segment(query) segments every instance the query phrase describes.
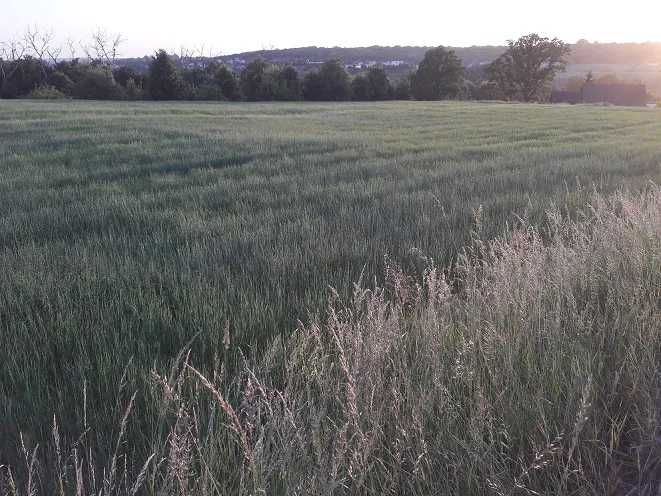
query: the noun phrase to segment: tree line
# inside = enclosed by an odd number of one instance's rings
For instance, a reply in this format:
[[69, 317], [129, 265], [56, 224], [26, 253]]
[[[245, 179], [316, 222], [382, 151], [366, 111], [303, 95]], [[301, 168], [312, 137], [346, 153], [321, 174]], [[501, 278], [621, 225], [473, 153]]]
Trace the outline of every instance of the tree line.
[[351, 78], [340, 60], [327, 60], [315, 70], [300, 75], [293, 66], [272, 64], [260, 59], [253, 60], [238, 75], [221, 63], [211, 62], [202, 68], [179, 63], [164, 50], [158, 50], [153, 56], [147, 73], [140, 73], [129, 67], [115, 64], [121, 37], [110, 37], [102, 33], [95, 34], [90, 45], [85, 46], [86, 59], [75, 58], [59, 59], [60, 51], [51, 48], [51, 36], [28, 30], [21, 42], [3, 43], [0, 49], [0, 98], [71, 98], [105, 100], [143, 100], [296, 101], [347, 101], [476, 99], [499, 100], [542, 101], [548, 98], [552, 81], [557, 73], [565, 69], [569, 46], [562, 41], [531, 34], [509, 42], [506, 52], [490, 64], [466, 68], [454, 51], [441, 47], [428, 50], [414, 72], [396, 81], [391, 81], [383, 66], [375, 65]]

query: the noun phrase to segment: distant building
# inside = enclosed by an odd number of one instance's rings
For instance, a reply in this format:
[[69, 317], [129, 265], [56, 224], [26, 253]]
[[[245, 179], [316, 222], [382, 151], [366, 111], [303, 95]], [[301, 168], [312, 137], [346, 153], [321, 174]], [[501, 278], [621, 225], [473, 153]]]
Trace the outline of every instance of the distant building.
[[406, 62], [402, 60], [391, 60], [383, 63], [384, 66], [391, 67], [398, 67], [406, 64]]
[[583, 103], [608, 103], [621, 106], [646, 106], [648, 99], [648, 95], [646, 86], [642, 84], [626, 83], [610, 83], [606, 84], [598, 83], [589, 83], [584, 85], [580, 91], [566, 91], [556, 90], [552, 91], [550, 99], [551, 103], [568, 103], [572, 104]]

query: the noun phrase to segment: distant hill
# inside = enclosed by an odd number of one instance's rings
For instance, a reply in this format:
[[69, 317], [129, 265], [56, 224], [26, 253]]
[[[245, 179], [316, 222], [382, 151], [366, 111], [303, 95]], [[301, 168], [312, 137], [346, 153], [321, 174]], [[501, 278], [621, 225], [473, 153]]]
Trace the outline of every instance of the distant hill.
[[661, 43], [591, 43], [585, 40], [582, 40], [571, 46], [572, 50], [569, 60], [571, 64], [599, 64], [636, 65], [657, 64], [661, 65]]
[[[255, 51], [228, 55], [221, 58], [228, 61], [242, 59], [248, 62], [257, 58], [261, 58], [276, 63], [291, 63], [320, 62], [332, 59], [340, 59], [347, 65], [354, 65], [362, 63], [373, 63], [386, 64], [390, 62], [399, 62], [411, 65], [417, 65], [423, 57], [425, 52], [433, 47], [423, 46], [399, 46], [387, 47], [379, 46], [348, 48], [336, 47], [329, 48], [313, 46], [297, 48]], [[452, 48], [467, 66], [490, 62], [504, 52], [505, 46], [474, 46], [470, 47]]]
[[[237, 72], [241, 70], [250, 62], [259, 58], [274, 64], [287, 64], [295, 66], [299, 71], [306, 72], [331, 59], [340, 59], [350, 69], [359, 70], [363, 67], [376, 64], [384, 64], [390, 73], [409, 72], [414, 69], [423, 57], [426, 51], [433, 47], [417, 46], [401, 46], [387, 47], [379, 46], [350, 48], [334, 47], [313, 47], [306, 47], [255, 51], [224, 55], [213, 59], [219, 62], [225, 63]], [[466, 66], [471, 66], [489, 63], [503, 53], [505, 47], [490, 46], [476, 47], [453, 48]], [[132, 59], [122, 59], [117, 63], [130, 66], [137, 70], [146, 71], [150, 60], [149, 56]], [[201, 65], [209, 62], [210, 58], [197, 58], [186, 62], [190, 65]]]
[[[237, 68], [246, 64], [255, 59], [260, 58], [272, 63], [299, 65], [314, 65], [332, 59], [341, 59], [347, 66], [381, 64], [391, 67], [401, 65], [416, 66], [430, 47], [426, 46], [379, 46], [346, 48], [342, 47], [321, 47], [312, 46], [308, 47], [253, 51], [219, 56], [215, 59]], [[572, 52], [569, 60], [570, 64], [606, 64], [627, 65], [661, 64], [661, 43], [592, 43], [582, 40], [572, 46]], [[448, 47], [456, 52], [466, 67], [489, 63], [505, 51], [506, 46], [473, 46], [469, 47]], [[133, 66], [137, 69], [145, 69], [151, 57], [146, 56], [141, 58], [121, 59], [119, 63]], [[208, 58], [197, 58], [200, 63], [208, 61]]]

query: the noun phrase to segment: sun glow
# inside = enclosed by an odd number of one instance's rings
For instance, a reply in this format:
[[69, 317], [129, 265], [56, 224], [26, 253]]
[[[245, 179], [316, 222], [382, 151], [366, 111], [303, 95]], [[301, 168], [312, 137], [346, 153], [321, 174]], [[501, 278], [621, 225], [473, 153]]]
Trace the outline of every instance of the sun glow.
[[122, 34], [126, 40], [122, 55], [133, 56], [149, 54], [159, 47], [174, 51], [182, 45], [200, 47], [211, 53], [228, 53], [272, 47], [283, 48], [301, 46], [435, 45], [460, 46], [502, 44], [508, 39], [532, 32], [559, 38], [572, 43], [578, 40], [632, 42], [661, 41], [661, 3], [650, 0], [629, 0], [625, 6], [616, 2], [559, 0], [541, 10], [532, 7], [529, 0], [454, 2], [436, 2], [413, 0], [397, 6], [374, 0], [359, 2], [352, 0], [337, 0], [329, 5], [301, 0], [259, 1], [252, 3], [249, 10], [242, 2], [219, 2], [215, 0], [194, 0], [187, 2], [176, 0], [116, 0], [110, 5], [82, 0], [3, 0], [0, 18], [0, 33], [6, 36], [16, 35], [29, 24], [53, 28], [59, 38], [83, 39], [99, 26]]

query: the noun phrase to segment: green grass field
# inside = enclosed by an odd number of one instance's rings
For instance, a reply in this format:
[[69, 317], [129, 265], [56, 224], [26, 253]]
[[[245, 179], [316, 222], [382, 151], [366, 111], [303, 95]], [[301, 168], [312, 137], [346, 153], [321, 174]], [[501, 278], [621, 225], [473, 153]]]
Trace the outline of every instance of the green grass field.
[[36, 443], [49, 432], [54, 412], [65, 430], [76, 431], [81, 399], [83, 385], [87, 383], [88, 417], [102, 426], [113, 419], [117, 387], [128, 364], [126, 380], [137, 388], [152, 365], [167, 366], [194, 335], [193, 358], [200, 367], [209, 366], [221, 346], [227, 321], [233, 340], [255, 355], [274, 335], [290, 333], [297, 323], [325, 306], [331, 285], [345, 295], [362, 272], [368, 281], [382, 274], [384, 256], [414, 267], [417, 250], [445, 266], [454, 260], [474, 229], [473, 210], [482, 205], [482, 236], [493, 237], [522, 215], [537, 223], [552, 202], [572, 210], [583, 205], [594, 186], [606, 193], [622, 187], [638, 190], [651, 180], [661, 184], [661, 111], [605, 107], [448, 103], [319, 104], [55, 103], [1, 101], [0, 106], [0, 334], [0, 439], [13, 444], [18, 428]]

